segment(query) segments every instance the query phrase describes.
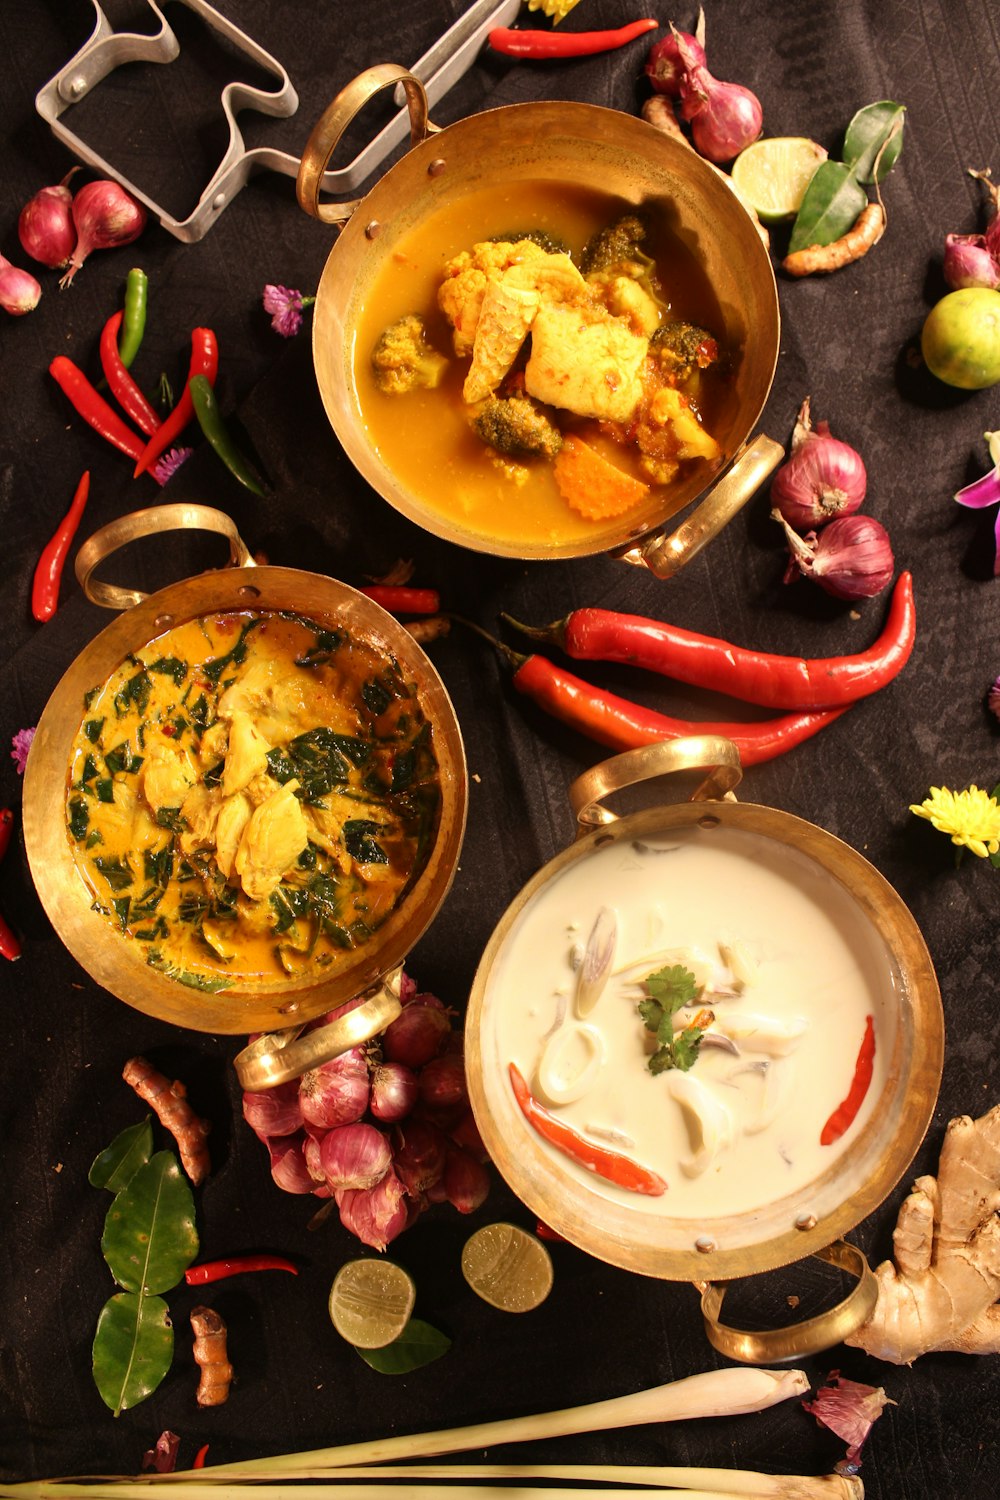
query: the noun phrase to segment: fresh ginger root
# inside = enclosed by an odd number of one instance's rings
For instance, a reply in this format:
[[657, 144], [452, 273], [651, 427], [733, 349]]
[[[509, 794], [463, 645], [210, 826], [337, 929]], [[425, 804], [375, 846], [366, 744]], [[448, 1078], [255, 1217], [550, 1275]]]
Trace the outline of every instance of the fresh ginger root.
[[144, 1058], [138, 1055], [128, 1061], [123, 1070], [123, 1078], [142, 1100], [152, 1108], [163, 1126], [173, 1134], [177, 1142], [181, 1163], [190, 1180], [197, 1186], [209, 1175], [210, 1160], [205, 1141], [209, 1128], [208, 1122], [196, 1115], [187, 1099], [185, 1086], [179, 1081], [170, 1081]]
[[234, 1370], [228, 1359], [226, 1324], [218, 1313], [206, 1306], [199, 1306], [191, 1311], [190, 1320], [194, 1336], [193, 1351], [195, 1361], [201, 1372], [196, 1397], [198, 1404], [203, 1407], [219, 1406], [227, 1401]]
[[1000, 1163], [1000, 1103], [979, 1119], [956, 1117], [948, 1125], [939, 1160], [938, 1175], [919, 1177], [901, 1206], [893, 1239], [895, 1263], [886, 1261], [877, 1268], [878, 1298], [872, 1317], [845, 1342], [889, 1363], [907, 1364], [930, 1350], [981, 1354], [1000, 1352]]

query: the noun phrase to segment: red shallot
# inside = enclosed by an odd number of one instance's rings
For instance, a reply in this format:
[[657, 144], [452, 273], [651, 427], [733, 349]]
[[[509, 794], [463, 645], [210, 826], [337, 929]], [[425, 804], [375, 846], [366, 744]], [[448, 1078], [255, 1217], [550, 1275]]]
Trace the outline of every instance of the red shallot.
[[691, 126], [692, 140], [698, 152], [712, 162], [719, 164], [731, 161], [760, 135], [763, 124], [763, 111], [759, 100], [753, 92], [743, 86], [718, 80], [708, 71], [701, 47], [693, 48], [689, 39], [671, 26], [682, 70], [678, 83], [680, 115]]
[[970, 169], [969, 174], [983, 183], [989, 196], [989, 224], [984, 234], [950, 234], [946, 237], [943, 267], [944, 280], [951, 289], [975, 288], [1000, 289], [1000, 216], [997, 211], [1000, 191], [989, 179], [989, 173]]
[[796, 564], [801, 573], [815, 580], [825, 591], [838, 598], [851, 601], [872, 597], [882, 591], [892, 580], [895, 564], [888, 533], [878, 521], [866, 515], [850, 515], [831, 522], [819, 533], [810, 532], [804, 538], [795, 533], [777, 510], [771, 514], [784, 528], [791, 553], [786, 580], [793, 575]]
[[271, 1161], [271, 1175], [277, 1186], [290, 1193], [297, 1194], [312, 1193], [316, 1185], [306, 1165], [304, 1154], [305, 1137], [303, 1133], [296, 1136], [278, 1138], [266, 1141]]
[[50, 268], [60, 268], [66, 265], [77, 243], [77, 231], [72, 212], [72, 194], [66, 184], [79, 168], [74, 166], [60, 184], [43, 188], [22, 208], [18, 221], [18, 236], [23, 249], [34, 259]]
[[410, 1068], [421, 1068], [441, 1051], [450, 1030], [450, 1022], [446, 1011], [438, 1004], [430, 1004], [428, 996], [415, 996], [386, 1030], [382, 1039], [385, 1056], [389, 1061], [401, 1063]]
[[362, 1123], [352, 1123], [327, 1131], [320, 1142], [320, 1159], [326, 1183], [334, 1193], [347, 1189], [368, 1189], [373, 1187], [384, 1177], [392, 1162], [392, 1154], [386, 1136], [373, 1126]]
[[429, 1061], [420, 1071], [418, 1082], [420, 1102], [432, 1110], [447, 1110], [457, 1106], [468, 1106], [464, 1061], [460, 1053], [448, 1052]]
[[850, 445], [832, 437], [826, 421], [811, 425], [810, 402], [808, 396], [800, 409], [793, 434], [791, 455], [776, 471], [771, 484], [771, 501], [789, 525], [799, 531], [824, 525], [839, 516], [851, 514], [859, 509], [865, 497], [867, 486], [866, 468], [860, 454]]
[[244, 1093], [242, 1102], [244, 1118], [260, 1139], [291, 1135], [302, 1128], [303, 1120], [298, 1097], [298, 1081], [288, 1084], [281, 1084], [265, 1091]]
[[693, 59], [693, 65], [704, 67], [706, 63], [706, 55], [703, 47], [695, 36], [672, 29], [671, 35], [653, 44], [648, 55], [644, 70], [655, 92], [676, 99], [680, 98], [682, 81], [686, 66], [680, 55], [679, 40], [686, 42], [688, 59]]
[[379, 1251], [384, 1251], [387, 1245], [406, 1227], [409, 1220], [409, 1210], [403, 1185], [391, 1168], [378, 1183], [367, 1189], [348, 1189], [338, 1195], [338, 1206], [342, 1224], [364, 1243]]
[[41, 295], [41, 288], [36, 278], [26, 271], [13, 265], [0, 254], [0, 308], [14, 316], [20, 316], [31, 311], [36, 307]]
[[442, 1131], [429, 1122], [410, 1118], [393, 1129], [393, 1166], [410, 1197], [419, 1198], [442, 1178], [448, 1149], [448, 1140]]
[[299, 1084], [299, 1105], [307, 1125], [328, 1129], [359, 1120], [368, 1106], [369, 1086], [367, 1062], [363, 1048], [354, 1048], [303, 1074]]
[[471, 1213], [481, 1206], [488, 1194], [490, 1183], [485, 1166], [469, 1152], [453, 1146], [447, 1150], [443, 1179], [443, 1187], [447, 1201], [461, 1213]]
[[385, 1123], [394, 1123], [411, 1112], [418, 1098], [418, 1081], [416, 1072], [400, 1063], [383, 1061], [372, 1070], [369, 1106], [372, 1116]]
[[145, 226], [147, 216], [145, 208], [118, 183], [108, 179], [100, 179], [84, 184], [72, 200], [72, 214], [77, 233], [77, 242], [70, 258], [67, 271], [59, 282], [62, 287], [69, 285], [87, 257], [94, 249], [107, 249], [127, 245], [138, 238]]

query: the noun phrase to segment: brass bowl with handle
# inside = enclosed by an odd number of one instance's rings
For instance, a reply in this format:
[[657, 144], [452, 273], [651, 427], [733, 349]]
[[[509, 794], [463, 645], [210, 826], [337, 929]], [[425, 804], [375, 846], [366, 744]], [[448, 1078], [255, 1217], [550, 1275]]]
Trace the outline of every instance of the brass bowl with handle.
[[[558, 100], [490, 109], [440, 129], [429, 122], [423, 84], [398, 64], [381, 64], [357, 76], [321, 116], [303, 152], [297, 182], [298, 200], [308, 213], [341, 229], [319, 282], [313, 321], [313, 356], [319, 389], [330, 424], [357, 470], [387, 502], [424, 529], [458, 545], [496, 555], [553, 559], [610, 552], [665, 579], [696, 555], [752, 496], [784, 455], [780, 445], [765, 435], [750, 437], [769, 394], [779, 347], [779, 309], [773, 269], [758, 230], [722, 174], [689, 148], [640, 119], [616, 110]], [[520, 183], [540, 180], [558, 187], [598, 188], [636, 210], [654, 212], [698, 259], [715, 293], [724, 324], [720, 337], [733, 362], [732, 396], [714, 433], [723, 453], [707, 477], [703, 470], [681, 478], [628, 517], [600, 523], [584, 539], [507, 541], [484, 536], [435, 511], [393, 471], [374, 446], [359, 407], [353, 368], [359, 317], [381, 273], [406, 235], [427, 217], [488, 186], [511, 195]], [[335, 204], [320, 200], [323, 173], [348, 125], [371, 98], [389, 89], [402, 91], [411, 115], [411, 147], [363, 199]], [[665, 522], [699, 501], [672, 533]]]
[[[944, 1030], [940, 993], [930, 956], [914, 919], [894, 889], [858, 852], [820, 827], [772, 807], [737, 802], [733, 790], [742, 775], [737, 747], [723, 737], [699, 736], [644, 747], [612, 758], [581, 775], [569, 789], [579, 837], [530, 879], [502, 917], [483, 954], [470, 995], [466, 1031], [466, 1055], [471, 1103], [484, 1143], [510, 1187], [537, 1216], [566, 1239], [605, 1262], [653, 1277], [692, 1282], [700, 1292], [708, 1337], [727, 1356], [753, 1363], [789, 1359], [833, 1346], [870, 1317], [876, 1295], [876, 1282], [861, 1251], [840, 1238], [880, 1205], [911, 1163], [933, 1115], [942, 1070]], [[670, 1188], [656, 1201], [665, 1211], [652, 1213], [638, 1193], [608, 1194], [541, 1139], [522, 1114], [506, 1074], [511, 1022], [502, 982], [493, 979], [519, 941], [529, 946], [538, 973], [538, 931], [523, 922], [555, 883], [604, 851], [694, 836], [712, 864], [714, 839], [747, 838], [792, 881], [816, 877], [843, 904], [850, 942], [871, 942], [888, 960], [875, 1002], [883, 1016], [886, 1054], [880, 1096], [840, 1155], [801, 1188], [771, 1197], [747, 1210], [670, 1213]], [[757, 1332], [731, 1327], [720, 1319], [728, 1282], [784, 1267], [816, 1255], [856, 1278], [847, 1299], [807, 1321]], [[626, 787], [694, 769], [702, 779], [686, 801], [662, 801], [618, 817], [606, 802]]]
[[[158, 506], [122, 517], [88, 539], [80, 548], [75, 567], [90, 601], [122, 611], [74, 660], [51, 695], [38, 724], [23, 780], [23, 821], [26, 849], [36, 889], [57, 933], [81, 966], [105, 989], [137, 1010], [178, 1026], [204, 1032], [230, 1034], [264, 1033], [237, 1057], [237, 1071], [245, 1088], [264, 1088], [283, 1081], [383, 1030], [399, 1014], [398, 979], [406, 955], [431, 923], [452, 884], [464, 833], [468, 795], [464, 748], [454, 708], [432, 663], [410, 634], [386, 611], [358, 591], [329, 577], [289, 568], [256, 565], [228, 515], [201, 504]], [[85, 693], [104, 682], [126, 657], [177, 624], [213, 613], [251, 610], [292, 612], [321, 624], [340, 626], [398, 660], [405, 675], [416, 683], [418, 699], [430, 725], [440, 776], [440, 810], [433, 844], [411, 890], [346, 967], [330, 978], [312, 977], [261, 988], [235, 985], [218, 993], [196, 991], [147, 965], [138, 945], [115, 933], [105, 917], [91, 909], [91, 897], [74, 862], [66, 826], [66, 793], [72, 743], [80, 727]], [[103, 560], [128, 543], [174, 529], [217, 531], [229, 541], [231, 566], [185, 579], [149, 595], [108, 583], [94, 575]], [[363, 1003], [324, 1027], [303, 1031], [309, 1022], [363, 995]]]

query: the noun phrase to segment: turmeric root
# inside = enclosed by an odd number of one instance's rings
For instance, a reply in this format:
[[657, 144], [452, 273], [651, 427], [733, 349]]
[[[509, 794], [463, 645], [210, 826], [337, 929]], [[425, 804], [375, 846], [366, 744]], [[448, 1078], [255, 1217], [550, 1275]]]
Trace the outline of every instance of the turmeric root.
[[138, 1056], [128, 1060], [123, 1070], [123, 1078], [142, 1100], [152, 1108], [163, 1126], [172, 1133], [177, 1142], [181, 1163], [191, 1182], [198, 1186], [210, 1172], [210, 1160], [204, 1140], [210, 1129], [209, 1123], [196, 1115], [187, 1100], [185, 1086], [179, 1081], [171, 1082], [142, 1057]]
[[199, 1306], [190, 1312], [190, 1321], [194, 1335], [193, 1354], [201, 1373], [196, 1398], [199, 1405], [205, 1407], [219, 1406], [227, 1401], [234, 1370], [227, 1357], [227, 1330], [225, 1322], [214, 1310], [206, 1306]]
[[787, 255], [782, 262], [782, 269], [791, 276], [802, 277], [817, 273], [829, 273], [863, 257], [881, 238], [886, 226], [886, 214], [881, 202], [871, 202], [859, 215], [852, 228], [841, 238], [827, 245], [813, 245]]
[[938, 1175], [919, 1177], [901, 1207], [893, 1237], [895, 1263], [885, 1262], [877, 1268], [878, 1299], [871, 1319], [845, 1341], [893, 1364], [909, 1364], [921, 1354], [932, 1351], [1000, 1353], [1000, 1143], [1000, 1108], [998, 1104], [978, 1121], [959, 1116], [948, 1125], [939, 1160]]

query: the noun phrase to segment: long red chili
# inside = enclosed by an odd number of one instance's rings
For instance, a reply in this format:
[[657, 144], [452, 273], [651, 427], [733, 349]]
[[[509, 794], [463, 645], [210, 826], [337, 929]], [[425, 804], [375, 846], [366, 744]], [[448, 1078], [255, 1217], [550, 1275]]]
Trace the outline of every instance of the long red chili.
[[617, 29], [575, 32], [564, 32], [552, 30], [524, 30], [502, 27], [493, 28], [488, 35], [488, 41], [493, 50], [508, 56], [533, 59], [554, 59], [590, 55], [619, 48], [661, 25], [656, 19], [644, 18], [627, 24]]
[[516, 1101], [529, 1124], [546, 1140], [596, 1174], [613, 1183], [634, 1192], [650, 1196], [661, 1196], [667, 1189], [668, 1183], [656, 1173], [627, 1157], [596, 1145], [553, 1115], [532, 1096], [524, 1077], [512, 1061], [509, 1065], [509, 1075]]
[[282, 1270], [298, 1275], [298, 1267], [286, 1258], [269, 1254], [250, 1254], [206, 1262], [188, 1267], [185, 1273], [185, 1281], [190, 1285], [203, 1285], [236, 1275], [265, 1270]]
[[68, 511], [40, 556], [34, 573], [31, 604], [33, 617], [40, 622], [48, 621], [56, 611], [63, 568], [72, 541], [78, 528], [89, 494], [90, 472], [86, 470], [80, 479]]
[[694, 735], [722, 735], [736, 743], [744, 767], [768, 761], [801, 744], [846, 712], [849, 706], [795, 713], [757, 722], [697, 722], [668, 717], [610, 693], [601, 691], [536, 654], [525, 658], [513, 675], [514, 686], [553, 716], [597, 742], [618, 752], [665, 740]]
[[830, 1145], [842, 1136], [854, 1121], [866, 1096], [872, 1080], [875, 1049], [874, 1019], [870, 1014], [866, 1020], [865, 1031], [859, 1052], [851, 1085], [846, 1098], [833, 1112], [824, 1126], [820, 1136], [820, 1145]]
[[210, 1444], [204, 1443], [197, 1451], [193, 1460], [192, 1465], [192, 1469], [200, 1469], [204, 1467]]
[[905, 572], [898, 578], [882, 632], [868, 649], [855, 655], [812, 659], [754, 651], [652, 619], [598, 609], [582, 608], [547, 627], [530, 628], [504, 617], [534, 639], [556, 643], [573, 659], [612, 661], [632, 665], [764, 707], [788, 709], [826, 708], [850, 703], [880, 690], [904, 668], [912, 653], [917, 625], [911, 573]]
[[[0, 917], [0, 956], [12, 961], [20, 958], [22, 951], [20, 942], [1, 914]], [[13, 812], [8, 808], [1, 808], [0, 813], [0, 862], [4, 858], [11, 840], [14, 818]]]
[[67, 356], [58, 355], [50, 362], [49, 371], [78, 413], [101, 436], [132, 458], [137, 460], [144, 450], [142, 438], [125, 424], [77, 366]]
[[102, 368], [110, 390], [129, 417], [149, 436], [155, 433], [160, 424], [159, 418], [127, 370], [119, 351], [118, 337], [124, 314], [120, 309], [108, 319], [102, 332], [99, 348]]
[[218, 347], [216, 337], [211, 329], [199, 327], [193, 330], [191, 356], [188, 375], [183, 392], [172, 411], [157, 428], [137, 457], [135, 477], [146, 471], [166, 450], [194, 418], [194, 407], [189, 388], [190, 378], [201, 374], [214, 386], [218, 368]]
[[419, 588], [402, 585], [371, 585], [358, 590], [391, 613], [426, 615], [437, 614], [440, 609], [440, 597], [438, 591], [430, 588]]

